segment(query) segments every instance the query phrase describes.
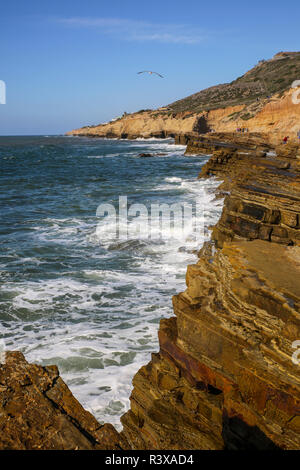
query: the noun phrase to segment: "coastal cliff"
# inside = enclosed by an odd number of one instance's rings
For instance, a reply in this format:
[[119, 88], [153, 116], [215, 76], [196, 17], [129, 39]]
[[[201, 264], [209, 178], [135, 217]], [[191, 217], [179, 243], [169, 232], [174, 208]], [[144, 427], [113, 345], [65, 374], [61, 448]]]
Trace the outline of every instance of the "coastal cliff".
[[[243, 151], [219, 144], [219, 148], [202, 170], [200, 177], [215, 176], [222, 180], [228, 194], [220, 221], [213, 230], [211, 242], [205, 244], [199, 254], [199, 263], [188, 267], [186, 279], [187, 289], [173, 298], [175, 317], [161, 320], [159, 334], [160, 351], [153, 355], [149, 364], [141, 368], [133, 380], [134, 388], [131, 397], [131, 409], [122, 418], [123, 432], [133, 449], [300, 449], [300, 389], [299, 366], [292, 361], [293, 342], [300, 338], [300, 157], [299, 147], [291, 146], [277, 149], [278, 157], [259, 149]], [[235, 142], [238, 148], [242, 143]]]
[[300, 52], [276, 54], [272, 59], [260, 62], [253, 68], [240, 77], [228, 84], [217, 85], [201, 91], [181, 100], [155, 110], [142, 110], [138, 112], [124, 115], [108, 123], [91, 126], [87, 126], [68, 132], [66, 135], [131, 139], [157, 137], [161, 138], [187, 134], [193, 132], [200, 134], [211, 132], [234, 132], [238, 128], [246, 128], [249, 133], [264, 133], [279, 142], [285, 135], [289, 135], [291, 140], [297, 140], [297, 134], [300, 129], [300, 110], [298, 89], [292, 87], [293, 83], [300, 78]]
[[61, 378], [56, 366], [48, 366], [44, 367], [28, 363], [21, 352], [2, 352], [0, 356], [0, 450], [104, 450], [111, 449], [118, 450], [127, 448], [127, 443], [110, 424], [101, 425], [93, 416], [80, 405]]

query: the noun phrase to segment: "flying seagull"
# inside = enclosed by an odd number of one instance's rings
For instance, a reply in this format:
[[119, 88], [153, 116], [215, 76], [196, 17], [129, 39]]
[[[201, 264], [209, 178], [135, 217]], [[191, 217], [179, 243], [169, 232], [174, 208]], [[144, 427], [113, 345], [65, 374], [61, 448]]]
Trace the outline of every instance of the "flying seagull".
[[152, 71], [140, 71], [142, 72], [138, 72], [138, 74], [147, 73], [151, 74], [149, 75], [155, 74], [162, 78], [164, 78], [162, 75], [156, 72]]

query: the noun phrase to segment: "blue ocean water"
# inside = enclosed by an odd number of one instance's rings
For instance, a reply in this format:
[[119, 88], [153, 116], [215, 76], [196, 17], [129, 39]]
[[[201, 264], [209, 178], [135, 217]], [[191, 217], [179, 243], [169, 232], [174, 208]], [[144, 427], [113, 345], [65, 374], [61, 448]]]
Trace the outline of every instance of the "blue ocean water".
[[[150, 360], [150, 352], [158, 350], [157, 331], [160, 318], [172, 316], [172, 295], [185, 289], [186, 265], [197, 261], [195, 252], [209, 235], [207, 229], [201, 239], [171, 240], [142, 240], [138, 237], [123, 241], [107, 237], [101, 238], [97, 232], [97, 207], [103, 203], [118, 205], [119, 195], [127, 195], [129, 204], [174, 203], [193, 202], [198, 198], [206, 211], [205, 226], [213, 225], [220, 215], [222, 201], [214, 199], [215, 180], [197, 180], [198, 173], [208, 157], [201, 156], [185, 157], [183, 146], [175, 146], [172, 140], [146, 140], [126, 141], [55, 136], [46, 137], [0, 137], [0, 338], [3, 347], [9, 350], [21, 350], [29, 361], [44, 364], [57, 364], [63, 378], [77, 398], [102, 422], [107, 421], [119, 425], [119, 418], [128, 408], [132, 377], [139, 367]], [[140, 153], [152, 153], [154, 158], [139, 158]]]

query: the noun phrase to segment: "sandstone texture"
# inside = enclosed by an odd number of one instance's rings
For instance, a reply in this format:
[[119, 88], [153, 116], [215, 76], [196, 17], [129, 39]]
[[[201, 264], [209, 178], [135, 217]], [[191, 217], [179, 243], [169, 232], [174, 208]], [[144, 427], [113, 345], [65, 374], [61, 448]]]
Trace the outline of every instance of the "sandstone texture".
[[220, 176], [225, 180], [221, 188], [230, 190], [230, 195], [226, 197], [223, 212], [220, 220], [213, 231], [213, 238], [216, 242], [216, 245], [221, 247], [225, 240], [244, 239], [250, 240], [259, 239], [286, 245], [300, 245], [300, 144], [288, 144], [275, 147], [276, 153], [272, 151], [268, 152], [261, 144], [256, 150], [242, 150], [225, 147], [219, 147], [208, 162], [202, 169], [200, 177], [209, 175]]
[[295, 342], [300, 340], [300, 150], [298, 144], [276, 145], [275, 141], [264, 134], [240, 135], [233, 133], [217, 133], [201, 136], [193, 132], [176, 138], [177, 143], [187, 143], [187, 152], [212, 156], [202, 168], [199, 178], [215, 177], [221, 180], [217, 196], [225, 197], [223, 212], [219, 221], [212, 230], [212, 238], [200, 249], [198, 262], [187, 269], [186, 290], [173, 298], [174, 317], [161, 320], [158, 334], [160, 350], [152, 355], [151, 361], [140, 369], [133, 379], [130, 410], [121, 418], [123, 429], [120, 434], [109, 424], [102, 425], [78, 403], [60, 377], [56, 366], [44, 367], [27, 363], [22, 354], [17, 352], [2, 353], [0, 369], [0, 449], [142, 449], [259, 450], [300, 449], [300, 364], [294, 360]]
[[101, 450], [110, 449], [119, 450], [127, 447], [125, 439], [121, 437], [111, 424], [102, 425], [87, 411], [78, 402], [60, 377], [56, 366], [43, 367], [28, 363], [20, 352], [7, 352], [1, 354], [0, 375], [0, 450]]
[[205, 244], [199, 254], [199, 263], [188, 267], [186, 279], [187, 289], [173, 298], [175, 317], [161, 320], [159, 332], [160, 353], [153, 354], [149, 364], [141, 368], [134, 378], [130, 410], [122, 417], [123, 433], [133, 449], [300, 449], [300, 365], [293, 362], [294, 342], [300, 339], [300, 161], [299, 146], [287, 145], [277, 148], [277, 157], [263, 138], [258, 136], [258, 145], [244, 136], [234, 142], [231, 135], [223, 136], [218, 143], [214, 137], [204, 140], [191, 139], [189, 147], [214, 154], [203, 168], [200, 177], [214, 176], [220, 178], [227, 194], [222, 217], [214, 229], [211, 242]]
[[[160, 349], [134, 376], [130, 410], [121, 418], [123, 430], [120, 434], [109, 424], [102, 425], [78, 403], [60, 377], [56, 367], [28, 364], [21, 353], [6, 353], [0, 366], [0, 449], [132, 449], [285, 450], [300, 449], [300, 364], [294, 361], [295, 342], [300, 340], [300, 144], [297, 134], [300, 129], [300, 104], [293, 101], [295, 89], [291, 88], [292, 81], [300, 78], [300, 53], [278, 53], [268, 61], [263, 61], [232, 83], [209, 88], [163, 108], [137, 112], [98, 126], [87, 126], [67, 133], [76, 136], [130, 139], [156, 137], [175, 137], [175, 143], [186, 145], [186, 155], [210, 155], [210, 159], [202, 168], [199, 178], [216, 178], [221, 181], [215, 197], [224, 197], [224, 208], [220, 219], [212, 231], [211, 240], [200, 249], [198, 262], [187, 269], [186, 290], [173, 297], [174, 317], [161, 320], [158, 336]], [[281, 145], [284, 135], [290, 135], [289, 144]], [[142, 159], [152, 154], [140, 154]]]
[[294, 361], [295, 341], [300, 341], [300, 153], [298, 144], [278, 145], [264, 134], [240, 135], [233, 133], [216, 133], [203, 136], [192, 133], [176, 137], [177, 142], [187, 144], [187, 153], [212, 155], [202, 168], [199, 178], [215, 177], [221, 180], [217, 196], [225, 197], [222, 216], [212, 231], [212, 238], [200, 249], [198, 262], [187, 269], [185, 291], [173, 297], [174, 317], [161, 320], [159, 331], [159, 352], [153, 354], [150, 362], [139, 370], [133, 379], [130, 410], [121, 418], [123, 429], [120, 434], [109, 424], [102, 425], [78, 403], [60, 377], [56, 366], [44, 367], [27, 363], [22, 354], [17, 352], [2, 353], [0, 369], [0, 449], [139, 449], [259, 450], [300, 449], [300, 364]]

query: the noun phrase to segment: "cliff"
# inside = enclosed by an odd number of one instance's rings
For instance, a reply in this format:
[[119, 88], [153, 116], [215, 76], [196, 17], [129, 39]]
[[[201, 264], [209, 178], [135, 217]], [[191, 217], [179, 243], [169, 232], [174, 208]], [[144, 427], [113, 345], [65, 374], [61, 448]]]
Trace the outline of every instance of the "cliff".
[[192, 131], [196, 121], [195, 115], [185, 117], [182, 112], [178, 115], [174, 113], [168, 114], [157, 111], [145, 111], [127, 115], [124, 117], [106, 124], [92, 127], [86, 127], [66, 133], [67, 135], [86, 136], [113, 138], [123, 138], [134, 139], [140, 137], [144, 138], [153, 137], [164, 138], [169, 136], [173, 137], [177, 134], [184, 134]]
[[161, 320], [159, 331], [159, 352], [152, 354], [151, 361], [140, 369], [133, 379], [130, 410], [122, 417], [123, 430], [120, 434], [109, 424], [101, 425], [78, 403], [60, 377], [56, 366], [44, 367], [28, 364], [20, 353], [6, 353], [0, 366], [0, 449], [196, 449], [224, 450], [300, 449], [300, 386], [299, 367], [294, 342], [300, 339], [300, 146], [292, 144], [274, 147], [263, 135], [218, 134], [203, 136], [193, 135], [177, 137], [187, 142], [187, 152], [213, 154], [202, 170], [198, 178], [217, 177], [220, 181], [218, 194], [226, 195], [222, 215], [212, 232], [211, 240], [200, 249], [198, 262], [187, 269], [186, 290], [173, 297], [174, 317]]
[[191, 111], [198, 112], [222, 108], [244, 104], [245, 105], [254, 104], [258, 108], [260, 101], [273, 95], [281, 94], [290, 88], [293, 81], [298, 79], [300, 70], [300, 52], [287, 52], [277, 54], [272, 58], [268, 60], [262, 60], [254, 67], [240, 77], [230, 83], [223, 84], [211, 87], [170, 104], [169, 108], [176, 112]]
[[292, 139], [297, 139], [297, 133], [300, 129], [300, 105], [294, 102], [292, 98], [296, 90], [291, 86], [295, 80], [300, 80], [300, 52], [293, 53], [279, 53], [269, 60], [261, 62], [242, 76], [230, 83], [214, 86], [171, 104], [153, 111], [142, 111], [127, 115], [105, 124], [94, 126], [88, 126], [68, 132], [67, 135], [88, 136], [114, 138], [165, 137], [194, 132], [201, 134], [209, 132], [234, 132], [238, 128], [247, 128], [249, 132], [254, 133], [258, 132], [275, 136], [278, 142], [287, 134]]

